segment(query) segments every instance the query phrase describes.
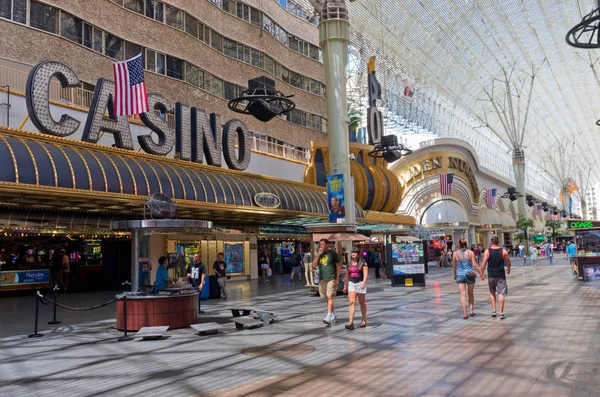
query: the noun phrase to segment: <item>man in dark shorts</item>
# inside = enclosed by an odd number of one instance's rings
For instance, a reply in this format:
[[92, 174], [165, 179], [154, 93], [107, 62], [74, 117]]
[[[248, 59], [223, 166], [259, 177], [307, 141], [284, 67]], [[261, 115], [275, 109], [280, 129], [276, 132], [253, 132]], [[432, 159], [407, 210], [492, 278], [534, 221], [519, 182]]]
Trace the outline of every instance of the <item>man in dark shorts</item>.
[[441, 264], [442, 251], [440, 247], [438, 246], [437, 245], [434, 249], [434, 254], [436, 262], [436, 266], [438, 267], [442, 267]]
[[[505, 318], [504, 310], [505, 296], [507, 293], [506, 274], [510, 274], [511, 263], [506, 250], [499, 246], [499, 241], [497, 236], [491, 237], [491, 245], [489, 249], [485, 251], [483, 258], [481, 269], [482, 274], [488, 265], [488, 280], [490, 295], [490, 300], [492, 308], [492, 317], [496, 317], [496, 294], [498, 294], [499, 308], [499, 316], [501, 320]], [[484, 275], [481, 279], [485, 279]]]

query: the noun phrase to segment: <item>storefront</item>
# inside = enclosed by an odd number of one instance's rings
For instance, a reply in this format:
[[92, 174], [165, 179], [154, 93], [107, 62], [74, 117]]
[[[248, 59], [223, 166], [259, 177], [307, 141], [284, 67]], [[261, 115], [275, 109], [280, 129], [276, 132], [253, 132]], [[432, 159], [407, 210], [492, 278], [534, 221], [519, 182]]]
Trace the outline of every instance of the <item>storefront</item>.
[[600, 281], [600, 221], [574, 220], [566, 220], [567, 225], [567, 229], [575, 234], [575, 242], [577, 249], [577, 254], [575, 260], [577, 261], [579, 280], [586, 281]]

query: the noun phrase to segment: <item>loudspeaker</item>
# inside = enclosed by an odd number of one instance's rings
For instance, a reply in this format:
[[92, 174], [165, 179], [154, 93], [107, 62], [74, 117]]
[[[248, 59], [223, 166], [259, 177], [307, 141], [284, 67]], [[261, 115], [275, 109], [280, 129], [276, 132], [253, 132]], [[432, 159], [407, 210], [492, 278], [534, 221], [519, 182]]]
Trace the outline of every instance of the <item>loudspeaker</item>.
[[246, 106], [246, 110], [257, 119], [264, 122], [267, 122], [274, 118], [277, 114], [271, 110], [269, 104], [263, 99], [255, 99], [249, 101], [248, 105]]
[[383, 159], [389, 163], [392, 163], [400, 159], [402, 156], [401, 152], [396, 150], [384, 150], [383, 153]]

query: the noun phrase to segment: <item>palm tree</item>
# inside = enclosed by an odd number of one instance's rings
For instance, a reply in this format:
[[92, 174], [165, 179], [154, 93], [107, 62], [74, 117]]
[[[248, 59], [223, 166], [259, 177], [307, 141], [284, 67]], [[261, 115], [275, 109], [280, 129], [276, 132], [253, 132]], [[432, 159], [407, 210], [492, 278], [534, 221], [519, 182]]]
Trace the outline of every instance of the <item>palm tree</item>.
[[563, 223], [559, 220], [552, 220], [548, 219], [550, 220], [546, 220], [546, 226], [551, 228], [552, 230], [552, 242], [555, 243], [556, 230], [561, 228]]
[[528, 231], [530, 228], [534, 228], [535, 224], [533, 219], [524, 217], [525, 216], [520, 216], [517, 222], [516, 221], [516, 225], [519, 230], [523, 231], [525, 238], [526, 242], [525, 247], [525, 256], [529, 255], [528, 254], [528, 248], [529, 244], [528, 237]]

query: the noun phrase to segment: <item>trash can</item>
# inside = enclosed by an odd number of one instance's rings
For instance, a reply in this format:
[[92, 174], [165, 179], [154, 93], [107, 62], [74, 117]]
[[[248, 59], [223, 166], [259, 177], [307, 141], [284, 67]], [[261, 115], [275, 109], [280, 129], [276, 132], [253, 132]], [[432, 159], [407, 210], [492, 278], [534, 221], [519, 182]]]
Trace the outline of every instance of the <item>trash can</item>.
[[203, 287], [202, 290], [200, 297], [201, 300], [205, 300], [209, 299], [211, 289], [210, 280], [209, 278], [209, 282], [205, 282]]
[[219, 299], [220, 297], [220, 289], [217, 280], [217, 276], [215, 275], [210, 275], [208, 284], [210, 285], [210, 291], [209, 295], [207, 299]]

